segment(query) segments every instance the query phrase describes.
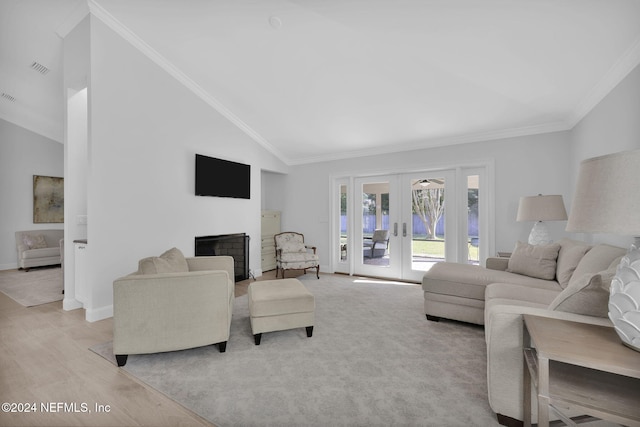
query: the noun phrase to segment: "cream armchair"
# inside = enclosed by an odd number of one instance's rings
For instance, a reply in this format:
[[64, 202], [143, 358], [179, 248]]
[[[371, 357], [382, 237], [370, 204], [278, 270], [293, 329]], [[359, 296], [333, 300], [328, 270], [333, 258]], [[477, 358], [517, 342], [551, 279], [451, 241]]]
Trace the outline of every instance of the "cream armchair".
[[282, 272], [282, 278], [284, 278], [285, 270], [306, 270], [311, 268], [315, 268], [317, 277], [319, 280], [319, 258], [316, 252], [316, 247], [312, 246], [308, 246], [304, 244], [304, 235], [296, 232], [285, 232], [274, 235], [276, 251], [276, 278], [280, 269]]
[[144, 354], [179, 350], [217, 344], [220, 352], [225, 352], [229, 337], [234, 299], [234, 262], [231, 256], [218, 256], [186, 258], [175, 248], [159, 257], [147, 258], [140, 261], [138, 272], [115, 280], [113, 284], [114, 298], [114, 330], [113, 349], [119, 367], [125, 365], [129, 354]]

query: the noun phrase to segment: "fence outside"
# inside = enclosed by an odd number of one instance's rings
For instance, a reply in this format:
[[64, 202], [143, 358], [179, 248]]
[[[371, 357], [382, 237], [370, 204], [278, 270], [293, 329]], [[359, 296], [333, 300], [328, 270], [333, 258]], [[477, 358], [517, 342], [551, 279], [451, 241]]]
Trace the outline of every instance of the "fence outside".
[[[376, 215], [371, 214], [363, 215], [363, 233], [366, 235], [372, 235], [376, 227]], [[426, 229], [421, 219], [417, 214], [413, 214], [412, 222], [413, 236], [426, 236]], [[478, 216], [470, 216], [468, 223], [468, 235], [471, 237], [478, 237]], [[444, 217], [441, 217], [436, 227], [436, 236], [444, 236]], [[347, 225], [347, 215], [341, 215], [341, 233], [346, 235]], [[389, 215], [382, 215], [382, 228], [388, 230], [389, 230]]]

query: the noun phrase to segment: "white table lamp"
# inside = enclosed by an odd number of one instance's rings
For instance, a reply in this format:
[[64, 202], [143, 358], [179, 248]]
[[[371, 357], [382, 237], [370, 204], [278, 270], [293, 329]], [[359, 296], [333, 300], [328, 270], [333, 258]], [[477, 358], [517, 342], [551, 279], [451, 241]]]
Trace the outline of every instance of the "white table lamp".
[[640, 249], [640, 164], [640, 150], [616, 153], [585, 160], [581, 163], [576, 189], [566, 230], [572, 232], [613, 233], [635, 237], [635, 241], [618, 267], [616, 275], [611, 284], [609, 303], [609, 317], [624, 344], [640, 352]]
[[529, 236], [528, 243], [534, 245], [544, 245], [552, 242], [551, 236], [547, 227], [544, 221], [552, 221], [567, 220], [567, 215], [561, 195], [537, 195], [539, 196], [521, 197], [520, 200], [516, 220], [520, 222], [525, 221], [534, 221], [535, 223]]

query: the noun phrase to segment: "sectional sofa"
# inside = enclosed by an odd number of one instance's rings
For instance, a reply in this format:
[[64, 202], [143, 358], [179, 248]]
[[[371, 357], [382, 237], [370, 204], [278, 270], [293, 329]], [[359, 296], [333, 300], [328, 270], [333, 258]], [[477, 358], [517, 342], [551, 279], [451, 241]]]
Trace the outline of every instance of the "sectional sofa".
[[[522, 351], [523, 331], [522, 314], [530, 314], [602, 325], [611, 325], [607, 315], [608, 289], [625, 249], [604, 244], [592, 245], [568, 239], [564, 239], [555, 244], [537, 247], [519, 242], [510, 258], [496, 258], [487, 260], [487, 267], [453, 263], [438, 263], [423, 277], [424, 303], [426, 318], [436, 321], [445, 318], [484, 325], [487, 348], [487, 374], [489, 403], [502, 425], [518, 425], [523, 418], [522, 403], [523, 360]], [[532, 414], [537, 415], [536, 399], [532, 399]]]

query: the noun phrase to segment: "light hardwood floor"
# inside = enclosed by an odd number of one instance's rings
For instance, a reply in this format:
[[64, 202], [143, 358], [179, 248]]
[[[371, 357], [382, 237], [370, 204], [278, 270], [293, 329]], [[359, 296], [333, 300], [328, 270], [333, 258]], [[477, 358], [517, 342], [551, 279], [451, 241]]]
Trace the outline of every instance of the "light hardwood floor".
[[[112, 318], [92, 323], [84, 321], [84, 310], [63, 311], [61, 301], [28, 308], [24, 307], [0, 292], [0, 403], [35, 404], [36, 412], [20, 413], [0, 412], [0, 426], [213, 426], [209, 422], [133, 377], [88, 349], [92, 346], [112, 339]], [[251, 280], [236, 283], [236, 296], [244, 295]], [[266, 272], [259, 280], [274, 279], [275, 272]], [[109, 412], [97, 412], [95, 404], [109, 407]], [[58, 411], [44, 414], [42, 405]]]

